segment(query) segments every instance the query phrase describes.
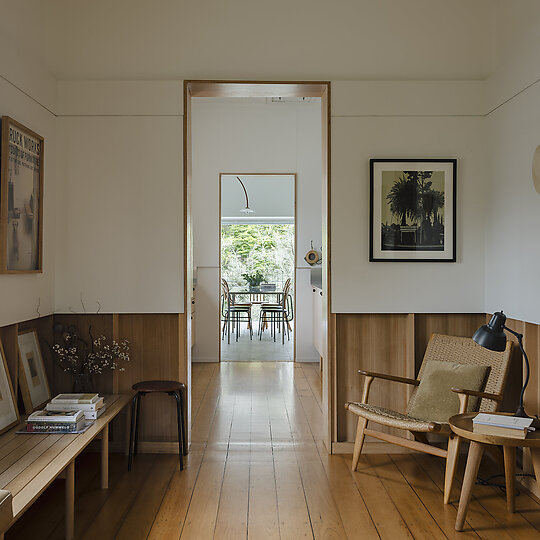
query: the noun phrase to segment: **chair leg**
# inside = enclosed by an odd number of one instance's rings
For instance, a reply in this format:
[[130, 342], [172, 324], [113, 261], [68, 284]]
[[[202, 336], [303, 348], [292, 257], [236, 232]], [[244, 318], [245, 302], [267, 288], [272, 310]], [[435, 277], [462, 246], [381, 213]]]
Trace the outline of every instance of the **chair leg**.
[[367, 425], [368, 420], [362, 417], [359, 417], [358, 422], [356, 435], [353, 454], [352, 467], [352, 471], [355, 472], [357, 468], [358, 463], [361, 453], [364, 441], [365, 436], [364, 431]]
[[139, 394], [137, 392], [132, 399], [131, 416], [130, 439], [129, 444], [128, 467], [128, 471], [132, 470], [131, 469], [134, 450], [135, 427], [136, 425], [137, 403]]
[[139, 432], [140, 411], [141, 397], [145, 395], [143, 392], [138, 392], [137, 397], [137, 408], [136, 415], [134, 443], [134, 455], [137, 455], [138, 448]]
[[183, 445], [183, 452], [184, 456], [188, 456], [188, 450], [187, 429], [187, 416], [186, 418], [187, 411], [186, 406], [187, 408], [187, 389], [185, 388], [180, 391], [181, 403], [182, 423]]
[[453, 485], [454, 478], [459, 456], [459, 450], [461, 438], [453, 434], [449, 437], [448, 445], [446, 463], [444, 494], [444, 504], [449, 504]]
[[183, 470], [183, 431], [182, 412], [182, 408], [181, 397], [178, 392], [171, 392], [168, 394], [174, 396], [176, 400], [177, 410], [177, 424], [178, 434], [179, 456], [180, 470]]

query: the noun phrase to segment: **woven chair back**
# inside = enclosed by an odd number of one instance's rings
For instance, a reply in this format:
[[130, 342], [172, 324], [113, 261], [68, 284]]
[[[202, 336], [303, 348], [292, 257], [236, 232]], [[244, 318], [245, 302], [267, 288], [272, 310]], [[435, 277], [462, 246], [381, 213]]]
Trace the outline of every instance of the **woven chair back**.
[[[470, 338], [433, 334], [428, 344], [417, 379], [421, 380], [424, 369], [427, 361], [433, 360], [467, 364], [489, 366], [489, 371], [483, 391], [487, 393], [502, 394], [506, 384], [509, 369], [512, 343], [508, 340], [505, 352], [494, 352], [479, 346]], [[500, 403], [491, 400], [481, 399], [479, 410], [486, 412], [496, 412]], [[409, 403], [411, 405], [416, 390], [416, 386], [412, 393]]]

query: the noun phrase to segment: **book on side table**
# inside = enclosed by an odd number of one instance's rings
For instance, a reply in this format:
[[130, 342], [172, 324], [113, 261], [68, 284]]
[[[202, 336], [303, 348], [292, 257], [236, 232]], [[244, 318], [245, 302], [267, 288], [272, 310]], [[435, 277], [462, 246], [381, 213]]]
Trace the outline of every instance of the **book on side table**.
[[529, 432], [535, 431], [535, 427], [532, 426], [534, 418], [525, 418], [495, 414], [479, 413], [473, 420], [473, 432], [488, 435], [521, 439], [525, 439]]

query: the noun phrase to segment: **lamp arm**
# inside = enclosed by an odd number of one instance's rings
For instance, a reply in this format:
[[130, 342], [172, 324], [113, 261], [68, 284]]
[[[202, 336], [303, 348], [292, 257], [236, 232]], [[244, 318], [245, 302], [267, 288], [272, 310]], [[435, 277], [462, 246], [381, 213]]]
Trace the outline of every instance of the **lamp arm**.
[[523, 346], [523, 334], [516, 332], [509, 328], [505, 325], [503, 328], [512, 334], [517, 338], [520, 349], [524, 359], [525, 359], [526, 371], [526, 375], [524, 383], [521, 390], [520, 397], [520, 409], [523, 410], [523, 406], [524, 396], [525, 391], [529, 382], [530, 375], [530, 371], [529, 360]]
[[248, 194], [244, 184], [241, 179], [237, 176], [236, 178], [237, 178], [241, 185], [244, 191], [245, 196], [246, 200], [246, 208], [249, 208], [249, 203]]

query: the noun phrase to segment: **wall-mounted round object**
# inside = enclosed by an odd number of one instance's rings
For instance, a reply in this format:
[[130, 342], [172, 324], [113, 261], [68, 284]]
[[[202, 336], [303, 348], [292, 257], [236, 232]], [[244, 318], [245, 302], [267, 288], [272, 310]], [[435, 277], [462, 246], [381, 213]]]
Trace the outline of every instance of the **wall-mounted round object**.
[[532, 173], [534, 186], [537, 192], [540, 193], [540, 144], [536, 149], [534, 153], [532, 167]]
[[315, 265], [320, 260], [320, 256], [318, 252], [315, 250], [311, 250], [309, 251], [308, 251], [305, 257], [304, 257], [307, 263], [311, 265]]

